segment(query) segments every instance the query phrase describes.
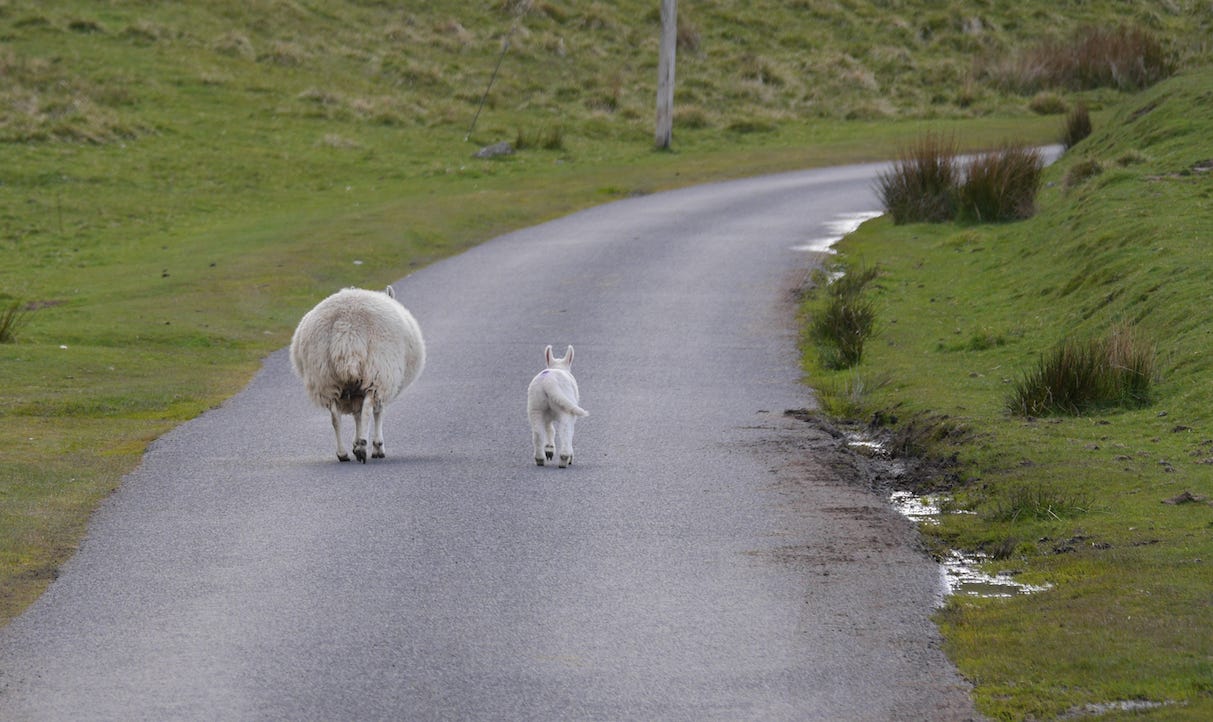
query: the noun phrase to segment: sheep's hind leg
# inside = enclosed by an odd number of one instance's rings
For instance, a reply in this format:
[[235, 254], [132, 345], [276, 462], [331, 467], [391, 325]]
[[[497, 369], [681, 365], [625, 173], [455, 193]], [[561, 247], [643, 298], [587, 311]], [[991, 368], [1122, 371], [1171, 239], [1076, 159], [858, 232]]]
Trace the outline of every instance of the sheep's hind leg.
[[330, 411], [332, 423], [336, 439], [337, 449], [337, 458], [342, 462], [347, 462], [351, 460], [343, 442], [341, 432], [341, 416], [335, 407], [330, 407]]
[[370, 416], [373, 404], [368, 404], [364, 402], [354, 415], [355, 421], [355, 436], [353, 444], [354, 457], [361, 463], [366, 463], [367, 459], [367, 450], [368, 442], [365, 432], [371, 424]]
[[382, 424], [383, 405], [377, 398], [373, 405], [373, 418], [374, 416], [372, 443], [373, 447], [372, 454], [372, 458], [379, 459], [385, 458], [384, 441], [383, 437]]

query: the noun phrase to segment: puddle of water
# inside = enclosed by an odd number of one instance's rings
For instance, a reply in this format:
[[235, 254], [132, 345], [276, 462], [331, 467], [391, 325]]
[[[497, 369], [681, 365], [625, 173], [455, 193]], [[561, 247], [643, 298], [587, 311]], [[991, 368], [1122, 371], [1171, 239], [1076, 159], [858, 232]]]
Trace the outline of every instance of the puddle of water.
[[[950, 550], [947, 557], [940, 562], [940, 576], [943, 595], [940, 602], [949, 595], [957, 595], [988, 598], [1003, 598], [1049, 590], [1050, 585], [1033, 586], [1015, 581], [1010, 574], [989, 575], [980, 569], [981, 565], [989, 559], [988, 555], [963, 553], [956, 550]], [[919, 495], [906, 491], [894, 491], [888, 500], [899, 513], [920, 525], [935, 526], [940, 523], [940, 517], [943, 513], [942, 504], [946, 497], [939, 495]], [[847, 444], [870, 456], [886, 454], [880, 442], [857, 434], [847, 434]], [[945, 513], [973, 513], [961, 509]]]
[[979, 569], [980, 564], [988, 560], [989, 556], [982, 554], [966, 554], [950, 549], [948, 557], [941, 562], [941, 575], [947, 595], [957, 594], [967, 596], [990, 598], [1005, 598], [1048, 590], [1052, 585], [1033, 586], [1015, 581], [1009, 574], [989, 575]]
[[855, 213], [841, 214], [825, 224], [826, 230], [830, 235], [808, 240], [804, 243], [792, 247], [793, 251], [828, 253], [834, 253], [832, 246], [848, 234], [854, 231], [864, 222], [884, 214], [880, 211], [864, 211]]
[[930, 526], [936, 526], [940, 523], [938, 518], [941, 513], [938, 496], [932, 495], [919, 496], [907, 491], [894, 491], [890, 497], [890, 501], [898, 512], [917, 523]]
[[883, 454], [884, 448], [881, 442], [870, 439], [860, 434], [854, 433], [846, 433], [845, 437], [849, 446], [862, 449], [874, 453]]
[[1173, 702], [1157, 702], [1146, 700], [1127, 700], [1121, 701], [1085, 705], [1081, 707], [1074, 708], [1061, 715], [1058, 719], [1079, 719], [1083, 717], [1103, 715], [1115, 711], [1137, 712], [1151, 710], [1169, 706]]

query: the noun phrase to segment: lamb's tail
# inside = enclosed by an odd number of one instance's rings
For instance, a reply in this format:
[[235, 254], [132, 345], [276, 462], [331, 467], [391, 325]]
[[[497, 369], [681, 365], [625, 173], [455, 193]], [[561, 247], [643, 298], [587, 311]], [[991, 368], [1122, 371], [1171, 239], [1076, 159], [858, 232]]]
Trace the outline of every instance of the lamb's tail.
[[583, 409], [571, 400], [560, 394], [551, 394], [549, 397], [550, 403], [561, 411], [575, 416], [582, 417], [588, 416], [589, 412]]

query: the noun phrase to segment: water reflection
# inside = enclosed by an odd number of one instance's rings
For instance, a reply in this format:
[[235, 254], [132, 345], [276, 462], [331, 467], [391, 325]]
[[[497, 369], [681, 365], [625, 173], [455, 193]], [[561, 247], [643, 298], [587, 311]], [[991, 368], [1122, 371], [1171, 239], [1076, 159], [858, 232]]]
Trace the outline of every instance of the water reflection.
[[[1022, 594], [1028, 594], [1047, 590], [1051, 585], [1030, 585], [1015, 581], [1009, 573], [991, 575], [981, 570], [981, 566], [991, 558], [985, 554], [949, 550], [947, 556], [940, 561], [940, 575], [944, 596], [955, 595], [990, 598], [1010, 597]], [[894, 491], [889, 498], [890, 502], [899, 513], [920, 525], [927, 526], [939, 526], [941, 516], [946, 513], [974, 513], [963, 510], [950, 510], [945, 512], [947, 496], [937, 494], [919, 495], [906, 491]], [[867, 456], [888, 458], [880, 442], [867, 437], [856, 435], [848, 435], [847, 444], [858, 449]]]

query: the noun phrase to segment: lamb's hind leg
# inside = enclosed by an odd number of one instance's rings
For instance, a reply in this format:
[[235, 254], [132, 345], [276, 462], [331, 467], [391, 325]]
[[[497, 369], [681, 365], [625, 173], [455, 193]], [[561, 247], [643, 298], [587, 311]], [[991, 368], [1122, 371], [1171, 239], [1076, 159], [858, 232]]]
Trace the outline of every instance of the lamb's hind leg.
[[372, 447], [372, 458], [378, 459], [385, 458], [384, 442], [382, 429], [383, 415], [383, 403], [376, 397], [373, 406], [373, 414], [374, 420], [373, 424]]
[[537, 466], [544, 466], [545, 461], [553, 458], [551, 438], [552, 436], [551, 425], [546, 419], [543, 411], [533, 411], [529, 413], [533, 438], [534, 459]]
[[330, 411], [332, 423], [336, 439], [337, 451], [337, 458], [342, 462], [346, 462], [350, 461], [350, 457], [346, 449], [342, 438], [341, 425], [341, 415], [335, 406], [330, 406]]
[[544, 455], [548, 461], [553, 460], [555, 453], [555, 438], [556, 432], [554, 422], [550, 419], [546, 419], [544, 423], [544, 432], [545, 436], [544, 443]]
[[558, 424], [558, 429], [556, 434], [559, 439], [559, 443], [560, 449], [558, 467], [565, 468], [573, 463], [573, 458], [574, 454], [573, 447], [574, 418], [570, 415], [563, 415]]

